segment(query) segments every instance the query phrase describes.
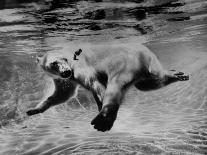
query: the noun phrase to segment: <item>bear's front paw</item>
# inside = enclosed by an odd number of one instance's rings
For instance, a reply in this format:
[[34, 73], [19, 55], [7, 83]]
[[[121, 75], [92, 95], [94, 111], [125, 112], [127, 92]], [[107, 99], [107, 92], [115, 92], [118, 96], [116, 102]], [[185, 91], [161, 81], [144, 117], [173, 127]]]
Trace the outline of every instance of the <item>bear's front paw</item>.
[[34, 115], [39, 113], [41, 112], [37, 109], [33, 109], [29, 110], [26, 112], [28, 116]]
[[100, 131], [104, 132], [107, 131], [111, 129], [113, 125], [115, 120], [116, 120], [118, 109], [115, 105], [115, 107], [113, 106], [109, 106], [111, 107], [104, 107], [96, 117], [92, 120], [91, 124], [95, 126], [93, 127], [99, 131]]

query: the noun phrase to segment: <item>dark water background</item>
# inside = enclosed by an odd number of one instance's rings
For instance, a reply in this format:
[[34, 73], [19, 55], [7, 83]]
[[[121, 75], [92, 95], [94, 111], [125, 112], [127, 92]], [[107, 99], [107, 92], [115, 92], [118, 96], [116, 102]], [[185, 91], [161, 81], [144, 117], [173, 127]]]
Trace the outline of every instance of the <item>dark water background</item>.
[[[121, 0], [90, 0], [86, 1], [70, 0], [47, 0], [43, 1], [33, 0], [0, 0], [0, 121], [0, 155], [35, 155], [39, 154], [46, 155], [86, 154], [90, 155], [95, 154], [167, 154], [171, 155], [190, 154], [207, 154], [207, 0], [133, 0], [129, 1]], [[35, 57], [63, 46], [72, 41], [97, 43], [106, 42], [134, 42], [143, 43], [152, 50], [167, 69], [174, 69], [183, 71], [190, 75], [190, 81], [175, 83], [157, 91], [141, 92], [132, 87], [127, 94], [111, 132], [98, 132], [91, 127], [90, 122], [97, 113], [97, 109], [91, 94], [82, 88], [79, 92], [78, 98], [82, 105], [81, 107], [76, 99], [64, 104], [52, 108], [43, 114], [27, 117], [25, 113], [28, 109], [34, 106], [53, 90], [51, 81], [35, 63]]]

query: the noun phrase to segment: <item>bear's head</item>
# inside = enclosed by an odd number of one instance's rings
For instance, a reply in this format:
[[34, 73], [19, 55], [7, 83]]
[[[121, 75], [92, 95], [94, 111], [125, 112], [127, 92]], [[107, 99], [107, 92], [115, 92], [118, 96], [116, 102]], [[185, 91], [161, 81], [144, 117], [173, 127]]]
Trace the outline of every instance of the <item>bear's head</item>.
[[72, 71], [73, 73], [70, 62], [63, 56], [59, 54], [54, 54], [54, 53], [52, 54], [47, 54], [45, 55], [41, 58], [37, 58], [37, 60], [38, 64], [42, 67], [44, 71], [48, 73], [48, 74], [54, 78], [70, 78], [72, 75]]

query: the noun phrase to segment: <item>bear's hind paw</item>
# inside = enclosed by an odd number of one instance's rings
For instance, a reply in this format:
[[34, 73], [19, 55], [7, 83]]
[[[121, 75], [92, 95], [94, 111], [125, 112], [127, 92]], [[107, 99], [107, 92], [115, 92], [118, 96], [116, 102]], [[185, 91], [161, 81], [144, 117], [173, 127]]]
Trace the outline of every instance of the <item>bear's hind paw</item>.
[[189, 75], [176, 75], [176, 77], [177, 77], [179, 81], [185, 81], [189, 80]]
[[[172, 76], [171, 77], [175, 79], [177, 81], [185, 81], [189, 80], [189, 75], [185, 75], [183, 72], [179, 72], [175, 70], [170, 70], [170, 74], [168, 74]], [[169, 75], [169, 77], [170, 77], [170, 76]]]

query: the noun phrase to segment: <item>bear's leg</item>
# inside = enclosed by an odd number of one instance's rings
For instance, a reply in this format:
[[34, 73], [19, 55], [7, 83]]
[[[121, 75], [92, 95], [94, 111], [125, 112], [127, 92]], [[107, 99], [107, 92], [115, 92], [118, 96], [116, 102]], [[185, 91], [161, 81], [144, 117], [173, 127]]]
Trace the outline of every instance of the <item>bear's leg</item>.
[[93, 96], [96, 102], [98, 107], [98, 111], [100, 111], [102, 108], [102, 99], [100, 99], [100, 97], [95, 93], [93, 93]]
[[135, 82], [134, 86], [139, 90], [145, 91], [154, 90], [161, 88], [164, 84], [163, 85], [162, 79], [156, 78], [146, 78], [146, 79], [138, 81], [139, 82]]
[[125, 76], [123, 72], [123, 76], [119, 75], [119, 79], [116, 78], [116, 77], [112, 80], [108, 82], [107, 88], [104, 96], [103, 103], [103, 107], [97, 116], [92, 120], [91, 124], [95, 126], [93, 127], [99, 131], [103, 131], [103, 132], [111, 129], [116, 119], [119, 107], [121, 103], [123, 97], [124, 97], [126, 89], [127, 89], [127, 85], [131, 83], [131, 78], [129, 74], [125, 74]]
[[184, 81], [189, 80], [189, 76], [188, 75], [184, 75], [184, 73], [180, 72], [176, 72], [175, 70], [167, 71], [165, 70], [156, 56], [152, 53], [151, 52], [152, 57], [151, 58], [151, 62], [150, 60], [148, 66], [149, 64], [148, 72], [149, 70], [149, 75], [147, 75], [146, 79], [140, 82], [138, 81], [135, 85], [139, 90], [139, 87], [144, 90], [156, 89], [160, 88], [174, 82], [179, 81]]
[[40, 113], [42, 113], [52, 106], [59, 104], [60, 104], [66, 101], [70, 98], [74, 96], [76, 92], [77, 84], [73, 82], [70, 82], [66, 80], [59, 79], [55, 79], [54, 82], [55, 86], [55, 90], [53, 94], [44, 101], [40, 103], [34, 108], [27, 111], [27, 115], [32, 115]]
[[161, 77], [156, 75], [152, 75], [148, 77], [144, 80], [139, 81], [134, 84], [137, 89], [144, 91], [153, 90], [161, 88], [174, 82], [181, 81], [185, 81], [189, 80], [189, 76], [188, 75], [184, 75], [184, 73], [182, 72], [177, 72], [173, 70], [174, 71], [164, 72], [163, 71], [163, 76]]
[[103, 100], [103, 99], [105, 92], [105, 88], [100, 82], [96, 81], [95, 81], [92, 88], [92, 92], [95, 100], [97, 104], [99, 112], [102, 108]]

